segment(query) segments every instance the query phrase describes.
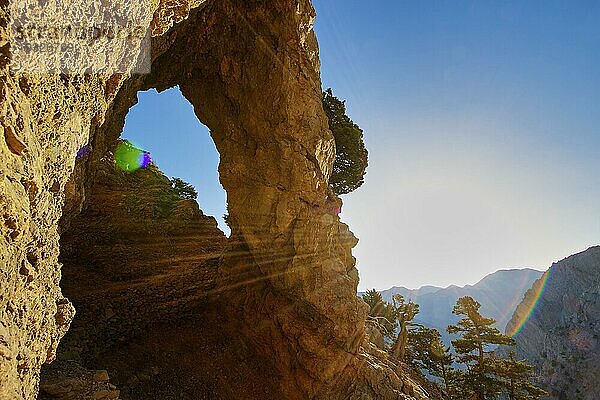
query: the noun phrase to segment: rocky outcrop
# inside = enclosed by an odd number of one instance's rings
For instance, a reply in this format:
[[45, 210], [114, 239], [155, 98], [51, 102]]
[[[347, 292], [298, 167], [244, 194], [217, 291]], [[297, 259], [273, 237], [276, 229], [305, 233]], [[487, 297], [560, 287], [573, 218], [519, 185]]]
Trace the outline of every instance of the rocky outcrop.
[[[384, 361], [369, 358], [363, 346], [366, 306], [355, 297], [358, 276], [351, 250], [357, 240], [333, 211], [340, 203], [327, 184], [334, 156], [334, 145], [321, 104], [318, 52], [312, 26], [314, 11], [309, 0], [223, 1], [182, 0], [130, 5], [150, 25], [152, 36], [151, 74], [78, 75], [10, 73], [6, 20], [2, 20], [2, 55], [0, 59], [1, 127], [0, 153], [0, 241], [0, 399], [35, 399], [41, 365], [54, 361], [58, 344], [73, 319], [74, 308], [60, 290], [59, 227], [62, 235], [65, 291], [80, 310], [69, 337], [61, 347], [61, 355], [106, 365], [83, 365], [91, 370], [109, 369], [123, 396], [146, 395], [140, 398], [193, 398], [200, 393], [208, 398], [360, 399], [422, 397], [416, 384]], [[149, 190], [148, 196], [131, 194], [131, 182], [106, 169], [104, 163], [117, 142], [128, 109], [135, 103], [137, 91], [152, 88], [160, 90], [178, 85], [197, 115], [209, 128], [221, 157], [219, 174], [227, 195], [232, 236], [226, 242], [194, 205], [171, 198], [158, 171], [136, 182]], [[88, 8], [88, 2], [71, 1], [72, 10]], [[90, 153], [76, 161], [78, 151], [85, 147]], [[202, 232], [208, 232], [209, 241], [201, 241]], [[137, 368], [124, 373], [134, 360]], [[126, 225], [133, 216], [139, 224]], [[240, 368], [227, 370], [234, 362]]]
[[[130, 174], [116, 169], [110, 153], [95, 165], [95, 182], [86, 189], [88, 204], [80, 214], [71, 219], [61, 238], [63, 270], [63, 291], [73, 302], [78, 312], [58, 351], [60, 363], [73, 362], [106, 368], [125, 399], [169, 398], [256, 399], [305, 398], [298, 385], [278, 382], [296, 378], [297, 370], [279, 370], [263, 345], [278, 351], [286, 350], [283, 337], [277, 337], [268, 315], [261, 315], [264, 304], [246, 303], [256, 295], [266, 304], [280, 302], [258, 275], [249, 280], [247, 253], [237, 241], [227, 240], [217, 228], [214, 218], [202, 215], [194, 201], [181, 199], [165, 177], [153, 166]], [[386, 354], [365, 345], [344, 368], [344, 373], [335, 378], [336, 385], [324, 385], [315, 396], [328, 399], [411, 398], [427, 399], [427, 394], [409, 374], [406, 366], [401, 367], [387, 360]], [[237, 254], [238, 269], [230, 270], [232, 254]], [[245, 295], [243, 305], [239, 298], [240, 289]], [[51, 365], [49, 369], [57, 374], [57, 367]], [[42, 378], [42, 386], [49, 384]]]
[[[72, 325], [59, 347], [58, 356], [60, 362], [75, 362], [88, 366], [100, 366], [108, 370], [124, 399], [171, 398], [282, 398], [281, 390], [273, 384], [272, 374], [276, 372], [272, 361], [256, 353], [248, 339], [239, 334], [239, 316], [224, 295], [226, 289], [218, 286], [224, 255], [233, 253], [224, 234], [217, 229], [215, 219], [203, 215], [195, 201], [181, 198], [168, 179], [154, 166], [131, 173], [117, 169], [110, 152], [95, 165], [94, 182], [86, 189], [87, 203], [82, 212], [70, 220], [61, 237], [62, 286], [64, 294], [70, 298], [78, 311]], [[59, 373], [52, 363], [49, 369]], [[47, 385], [43, 375], [41, 385]]]
[[576, 399], [591, 400], [600, 398], [600, 387], [596, 379], [600, 374], [600, 247], [593, 247], [584, 252], [574, 255], [552, 265], [543, 277], [539, 279], [527, 293], [523, 301], [518, 307], [506, 331], [515, 335], [517, 356], [525, 358], [534, 365], [539, 376], [540, 384], [551, 393], [550, 399], [569, 400]]
[[104, 370], [90, 371], [71, 361], [56, 361], [44, 371], [38, 397], [39, 400], [120, 400], [120, 392], [115, 385], [111, 384], [108, 372]]

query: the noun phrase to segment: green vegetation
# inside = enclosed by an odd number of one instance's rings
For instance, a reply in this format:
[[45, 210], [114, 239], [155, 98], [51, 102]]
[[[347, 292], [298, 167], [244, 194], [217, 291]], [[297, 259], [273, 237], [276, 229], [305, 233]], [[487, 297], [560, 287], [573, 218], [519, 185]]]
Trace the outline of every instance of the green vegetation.
[[496, 375], [500, 366], [492, 350], [487, 350], [493, 345], [515, 345], [514, 339], [507, 335], [502, 334], [498, 329], [492, 326], [496, 321], [490, 318], [483, 317], [479, 312], [480, 304], [468, 296], [459, 299], [453, 309], [452, 313], [463, 317], [457, 324], [448, 326], [447, 331], [452, 334], [458, 334], [460, 338], [451, 342], [457, 354], [457, 360], [467, 366], [465, 391], [470, 391], [477, 400], [493, 399], [499, 394], [501, 387], [500, 378]]
[[462, 318], [456, 324], [447, 327], [448, 332], [457, 336], [452, 342], [453, 351], [442, 342], [441, 335], [437, 330], [425, 327], [413, 321], [419, 311], [419, 305], [411, 301], [406, 302], [402, 296], [394, 295], [392, 303], [387, 303], [375, 289], [367, 291], [362, 298], [370, 307], [370, 316], [387, 319], [393, 328], [393, 333], [388, 332], [389, 326], [381, 333], [392, 342], [386, 348], [391, 357], [408, 363], [436, 378], [439, 385], [448, 400], [496, 400], [501, 398], [511, 400], [537, 400], [548, 394], [532, 383], [534, 369], [524, 361], [515, 359], [514, 352], [510, 351], [508, 357], [503, 357], [494, 350], [497, 346], [514, 346], [515, 342], [513, 338], [500, 332], [494, 325], [496, 320], [480, 315], [480, 304], [468, 295], [457, 300], [452, 312]]
[[394, 306], [389, 303], [384, 301], [380, 293], [374, 289], [366, 291], [362, 298], [370, 307], [369, 316], [372, 322], [374, 322], [383, 336], [391, 340], [395, 337], [395, 331], [397, 327]]
[[351, 120], [346, 114], [346, 109], [345, 102], [334, 96], [331, 89], [329, 89], [323, 93], [323, 106], [329, 121], [329, 127], [332, 132], [335, 139], [336, 149], [336, 155], [331, 176], [329, 182], [334, 192], [339, 195], [349, 193], [360, 187], [364, 182], [364, 177], [368, 163], [368, 153], [364, 145], [362, 129]]
[[392, 296], [394, 310], [394, 314], [400, 330], [398, 334], [394, 345], [392, 349], [392, 355], [396, 358], [401, 360], [405, 358], [407, 343], [408, 345], [409, 330], [420, 325], [413, 323], [413, 320], [419, 312], [419, 305], [413, 302], [412, 300], [405, 302], [404, 297], [398, 293]]
[[198, 195], [198, 194], [194, 187], [190, 184], [177, 177], [173, 177], [171, 180], [171, 185], [182, 199], [189, 199], [196, 200]]
[[522, 361], [516, 360], [513, 351], [511, 351], [508, 358], [500, 361], [498, 372], [502, 385], [506, 390], [508, 400], [536, 400], [543, 396], [548, 395], [545, 391], [531, 383], [533, 375], [533, 367]]
[[452, 377], [454, 372], [453, 367], [455, 359], [449, 348], [444, 345], [439, 332], [435, 329], [419, 326], [418, 329], [410, 331], [409, 334], [406, 359], [411, 361], [420, 370], [425, 370], [432, 376], [439, 378], [443, 389], [447, 393], [453, 392], [452, 383], [456, 380]]

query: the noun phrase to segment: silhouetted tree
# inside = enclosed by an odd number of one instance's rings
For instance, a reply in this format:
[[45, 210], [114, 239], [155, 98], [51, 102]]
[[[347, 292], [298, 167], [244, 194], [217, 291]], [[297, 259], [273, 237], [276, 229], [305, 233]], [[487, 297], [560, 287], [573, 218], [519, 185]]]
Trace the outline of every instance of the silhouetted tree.
[[323, 106], [329, 121], [329, 127], [332, 132], [335, 139], [336, 149], [336, 155], [331, 176], [329, 182], [335, 193], [339, 195], [349, 193], [355, 190], [364, 183], [364, 177], [368, 163], [368, 152], [365, 147], [363, 139], [363, 130], [351, 120], [346, 114], [346, 109], [345, 102], [334, 96], [331, 89], [327, 89], [323, 94]]
[[190, 184], [177, 177], [172, 177], [171, 182], [172, 186], [181, 198], [186, 199], [192, 199], [196, 201], [198, 194], [194, 187]]

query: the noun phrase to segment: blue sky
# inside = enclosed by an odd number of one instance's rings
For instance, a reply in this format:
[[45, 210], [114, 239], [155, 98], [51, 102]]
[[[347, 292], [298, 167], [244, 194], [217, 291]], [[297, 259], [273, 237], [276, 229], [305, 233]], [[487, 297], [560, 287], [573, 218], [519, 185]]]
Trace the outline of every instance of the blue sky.
[[[371, 161], [364, 187], [345, 197], [342, 217], [361, 240], [355, 251], [361, 276], [360, 288], [474, 283], [488, 273], [501, 268], [520, 267], [547, 268], [552, 262], [600, 242], [600, 58], [600, 3], [556, 1], [501, 2], [479, 1], [397, 1], [313, 0], [318, 14], [316, 25], [321, 51], [323, 85], [347, 101], [348, 113], [364, 130]], [[157, 96], [155, 92], [140, 93], [140, 104], [129, 113], [124, 135], [151, 152], [160, 167], [170, 176], [180, 176], [194, 183], [200, 193], [199, 202], [206, 214], [223, 215], [225, 195], [216, 183], [218, 157], [206, 130], [195, 119], [190, 105], [173, 89]]]
[[177, 86], [159, 94], [154, 90], [138, 93], [138, 104], [132, 108], [126, 117], [126, 121], [122, 136], [130, 140], [139, 148], [149, 151], [154, 162], [169, 178], [179, 177], [193, 184], [198, 192], [198, 202], [203, 212], [216, 218], [220, 228], [229, 234], [229, 230], [222, 217], [226, 212], [226, 195], [218, 179], [219, 156], [214, 143], [210, 137], [209, 130], [195, 116], [192, 105], [181, 94]]

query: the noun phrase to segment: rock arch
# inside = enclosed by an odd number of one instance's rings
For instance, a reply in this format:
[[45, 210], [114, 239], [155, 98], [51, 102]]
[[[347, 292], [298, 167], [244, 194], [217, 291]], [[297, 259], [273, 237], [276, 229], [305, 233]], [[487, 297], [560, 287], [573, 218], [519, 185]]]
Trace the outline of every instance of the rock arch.
[[[355, 297], [358, 276], [351, 250], [357, 240], [334, 212], [340, 201], [326, 185], [334, 156], [333, 140], [322, 108], [317, 43], [311, 27], [315, 16], [310, 0], [226, 0], [192, 1], [161, 0], [152, 5], [152, 72], [148, 75], [31, 76], [10, 74], [2, 57], [1, 91], [4, 95], [1, 123], [6, 145], [2, 145], [2, 251], [4, 284], [0, 289], [0, 354], [0, 397], [34, 399], [40, 365], [53, 359], [57, 345], [72, 320], [72, 308], [59, 289], [58, 232], [72, 229], [82, 209], [93, 200], [93, 184], [97, 182], [102, 160], [118, 138], [128, 109], [135, 103], [137, 91], [155, 88], [160, 91], [178, 84], [200, 120], [209, 127], [220, 155], [219, 177], [227, 193], [232, 234], [221, 259], [215, 291], [238, 335], [266, 362], [282, 396], [292, 399], [403, 398], [402, 390], [421, 398], [417, 387], [380, 353], [366, 354], [363, 347], [366, 306]], [[84, 162], [75, 163], [77, 150], [88, 142], [93, 150]], [[85, 6], [75, 1], [72, 7]]]
[[[315, 395], [343, 369], [358, 351], [363, 335], [364, 307], [355, 297], [358, 276], [350, 250], [357, 241], [333, 211], [339, 201], [328, 187], [327, 182], [335, 147], [322, 109], [316, 43], [310, 28], [312, 9], [309, 3], [293, 5], [288, 2], [260, 5], [243, 2], [216, 2], [196, 10], [164, 36], [155, 38], [151, 74], [133, 76], [123, 82], [103, 123], [91, 135], [93, 155], [72, 180], [91, 183], [101, 161], [119, 135], [128, 109], [135, 103], [137, 91], [153, 88], [161, 90], [178, 85], [183, 95], [193, 104], [196, 115], [210, 130], [221, 157], [219, 169], [221, 181], [227, 193], [231, 228], [230, 251], [223, 256], [218, 290], [233, 319], [239, 319], [240, 334], [248, 338], [257, 351], [275, 362], [284, 392], [289, 398]], [[69, 216], [63, 219], [65, 227], [69, 225]], [[300, 12], [297, 6], [310, 8]], [[85, 185], [75, 192], [86, 191]]]

